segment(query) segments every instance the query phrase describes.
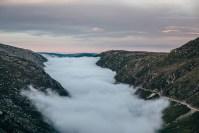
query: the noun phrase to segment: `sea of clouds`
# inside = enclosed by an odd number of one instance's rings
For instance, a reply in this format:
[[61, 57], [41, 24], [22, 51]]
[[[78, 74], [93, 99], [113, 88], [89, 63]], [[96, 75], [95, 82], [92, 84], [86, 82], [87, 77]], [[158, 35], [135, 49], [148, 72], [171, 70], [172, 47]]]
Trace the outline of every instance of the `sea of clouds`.
[[62, 84], [62, 86], [68, 90], [72, 97], [70, 98], [58, 96], [56, 93], [52, 92], [45, 94], [32, 88], [30, 91], [24, 91], [23, 95], [27, 96], [35, 105], [38, 109], [45, 117], [49, 121], [62, 133], [154, 133], [157, 129], [161, 128], [162, 122], [162, 111], [169, 105], [168, 100], [162, 99], [147, 101], [140, 99], [134, 95], [135, 89], [125, 84], [115, 84], [114, 76], [116, 72], [96, 66], [96, 62], [100, 59], [96, 57], [68, 58], [60, 58], [47, 56], [48, 60], [45, 69], [51, 76]]

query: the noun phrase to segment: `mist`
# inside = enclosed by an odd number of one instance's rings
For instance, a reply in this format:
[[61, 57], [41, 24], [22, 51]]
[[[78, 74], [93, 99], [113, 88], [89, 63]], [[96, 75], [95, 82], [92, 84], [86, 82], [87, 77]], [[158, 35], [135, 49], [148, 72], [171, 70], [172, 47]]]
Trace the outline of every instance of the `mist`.
[[62, 133], [154, 133], [161, 128], [163, 122], [162, 119], [162, 111], [168, 106], [169, 102], [162, 98], [156, 100], [146, 101], [138, 98], [134, 93], [137, 90], [125, 84], [115, 84], [115, 80], [114, 77], [116, 73], [108, 69], [105, 69], [97, 66], [96, 63], [99, 59], [98, 57], [67, 58], [62, 58], [46, 56], [49, 60], [46, 64], [45, 71], [61, 84], [71, 94], [71, 98], [66, 97], [62, 97], [50, 90], [47, 94], [38, 91], [31, 87], [29, 91], [24, 91], [21, 93], [29, 98], [46, 119], [46, 121], [52, 124], [56, 129]]

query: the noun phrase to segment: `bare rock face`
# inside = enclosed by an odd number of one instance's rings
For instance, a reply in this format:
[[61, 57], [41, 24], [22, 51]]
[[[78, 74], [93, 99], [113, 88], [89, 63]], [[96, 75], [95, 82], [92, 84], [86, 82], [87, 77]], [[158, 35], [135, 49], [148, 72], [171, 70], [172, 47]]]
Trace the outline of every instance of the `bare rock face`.
[[[99, 54], [101, 58], [97, 63], [98, 66], [109, 68], [117, 72], [117, 74], [115, 77], [116, 81], [130, 84], [136, 86], [141, 86], [146, 89], [157, 92], [161, 94], [187, 103], [196, 108], [199, 108], [199, 38], [191, 41], [179, 48], [172, 50], [171, 53], [159, 53], [141, 52], [119, 51], [109, 51]], [[177, 124], [170, 124], [171, 127], [167, 127], [167, 130], [163, 130], [162, 132], [177, 133], [188, 133], [199, 132], [199, 128], [195, 125], [199, 124], [199, 113], [195, 113], [185, 120], [182, 121]], [[180, 113], [171, 107], [170, 111], [175, 115]], [[185, 126], [185, 122], [189, 126], [180, 129], [176, 127], [183, 127], [183, 123]], [[142, 95], [145, 93], [141, 93]]]
[[20, 94], [23, 89], [28, 89], [27, 85], [31, 85], [37, 89], [45, 92], [49, 88], [56, 92], [62, 96], [69, 96], [68, 92], [56, 81], [49, 76], [43, 69], [44, 63], [47, 59], [40, 55], [29, 50], [21, 49], [1, 44], [0, 45], [0, 132], [4, 133], [55, 133], [57, 132], [52, 126], [45, 122], [42, 116], [35, 108], [28, 99]]

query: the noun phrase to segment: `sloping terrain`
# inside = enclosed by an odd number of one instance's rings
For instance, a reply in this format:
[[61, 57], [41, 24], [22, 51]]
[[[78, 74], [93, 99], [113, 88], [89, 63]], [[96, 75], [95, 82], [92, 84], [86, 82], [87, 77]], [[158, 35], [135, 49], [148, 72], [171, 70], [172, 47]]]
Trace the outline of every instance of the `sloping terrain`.
[[[108, 51], [100, 54], [101, 60], [97, 64], [103, 67], [109, 68], [117, 72], [116, 79], [119, 82], [127, 83], [132, 85], [137, 86], [164, 96], [184, 102], [193, 107], [197, 109], [199, 108], [199, 38], [191, 41], [179, 48], [172, 50], [171, 53], [159, 53], [141, 52], [119, 51]], [[187, 107], [183, 105], [182, 111], [180, 114], [174, 107], [178, 106], [179, 103], [173, 103], [170, 107], [165, 113], [165, 118], [170, 117], [169, 114], [174, 114], [171, 121], [165, 120], [166, 123], [164, 132], [174, 133], [194, 133], [199, 132], [199, 127], [196, 125], [199, 125], [199, 113], [192, 113], [187, 117], [184, 118], [177, 121], [176, 120], [178, 117], [189, 112], [190, 111], [186, 109]], [[139, 90], [138, 94], [143, 95], [144, 92]]]
[[43, 63], [48, 60], [38, 54], [28, 50], [22, 49], [17, 48], [1, 44], [0, 45], [0, 132], [3, 133], [45, 133], [56, 132], [54, 128], [44, 121], [41, 115], [30, 102], [27, 98], [21, 95], [21, 91], [25, 89], [29, 89], [28, 86], [31, 85], [35, 88], [45, 92], [49, 88], [55, 91], [59, 94], [63, 96], [68, 96], [68, 94], [60, 84], [49, 76], [43, 69]]

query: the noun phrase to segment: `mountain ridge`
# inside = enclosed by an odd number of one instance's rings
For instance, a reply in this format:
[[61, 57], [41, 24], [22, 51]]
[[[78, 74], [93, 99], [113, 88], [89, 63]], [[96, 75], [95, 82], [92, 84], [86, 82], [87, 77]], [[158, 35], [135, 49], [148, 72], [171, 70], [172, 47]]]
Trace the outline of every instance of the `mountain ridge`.
[[95, 53], [75, 53], [71, 54], [57, 53], [41, 52], [39, 53], [42, 55], [48, 55], [58, 57], [77, 57], [75, 58], [82, 57], [95, 57], [98, 55]]

